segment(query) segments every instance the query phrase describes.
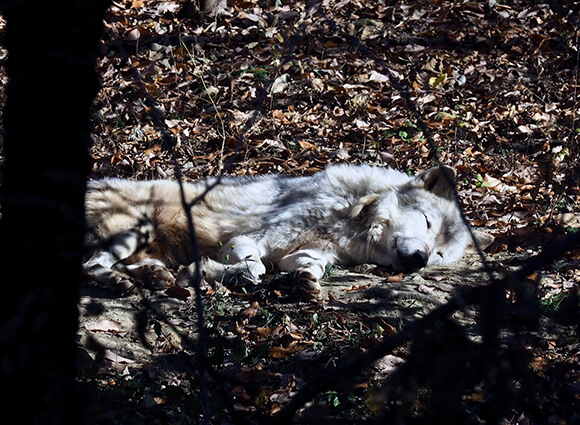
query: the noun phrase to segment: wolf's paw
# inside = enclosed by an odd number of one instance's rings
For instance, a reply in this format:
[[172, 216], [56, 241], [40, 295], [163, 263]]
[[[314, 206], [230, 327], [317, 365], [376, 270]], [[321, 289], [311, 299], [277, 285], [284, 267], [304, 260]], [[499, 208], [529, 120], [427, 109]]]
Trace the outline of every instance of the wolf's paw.
[[[204, 280], [211, 284], [220, 284], [223, 278], [225, 271], [225, 266], [221, 263], [209, 258], [203, 258], [200, 262], [201, 273]], [[194, 276], [195, 264], [192, 264], [187, 267], [188, 273], [190, 277]]]
[[115, 270], [108, 268], [97, 263], [87, 266], [83, 269], [85, 276], [88, 280], [99, 284], [108, 287], [122, 296], [130, 295], [136, 293], [137, 289], [133, 280], [130, 276], [118, 270]]
[[192, 287], [196, 285], [195, 281], [199, 276], [199, 281], [200, 289], [205, 290], [211, 289], [214, 285], [215, 281], [208, 279], [204, 274], [203, 268], [200, 268], [200, 274], [198, 277], [196, 274], [196, 263], [193, 263], [187, 266], [180, 266], [176, 276], [175, 285], [182, 287]]
[[157, 289], [161, 289], [166, 288], [175, 284], [175, 278], [174, 276], [161, 261], [154, 259], [147, 259], [131, 264], [127, 264], [119, 263], [115, 265], [113, 271], [129, 276], [137, 282]]
[[137, 292], [137, 288], [135, 284], [132, 279], [128, 276], [122, 273], [118, 272], [110, 273], [108, 284], [111, 289], [118, 293], [122, 296], [127, 296], [135, 294]]
[[172, 273], [164, 266], [154, 265], [147, 265], [143, 270], [144, 275], [143, 279], [149, 283], [154, 287], [160, 289], [166, 288], [174, 285], [176, 280]]
[[319, 300], [321, 296], [321, 287], [319, 282], [317, 278], [307, 271], [298, 271], [297, 273], [298, 287], [299, 291], [308, 299], [313, 300]]
[[245, 270], [241, 270], [232, 267], [232, 268], [226, 270], [222, 278], [222, 283], [235, 286], [242, 286], [257, 285], [261, 283], [261, 279], [253, 276]]
[[218, 283], [240, 285], [251, 284], [255, 285], [261, 283], [260, 277], [265, 271], [265, 267], [261, 262], [246, 260], [240, 261], [231, 265], [224, 264], [211, 259], [202, 259], [201, 266], [204, 278], [211, 283]]

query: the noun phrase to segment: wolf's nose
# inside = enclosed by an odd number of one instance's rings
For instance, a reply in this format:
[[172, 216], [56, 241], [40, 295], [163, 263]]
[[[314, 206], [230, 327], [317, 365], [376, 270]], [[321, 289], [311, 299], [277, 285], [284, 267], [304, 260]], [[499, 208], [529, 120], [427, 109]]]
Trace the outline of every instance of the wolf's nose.
[[406, 253], [398, 251], [399, 260], [402, 267], [405, 271], [410, 272], [419, 270], [427, 265], [428, 257], [426, 252], [421, 250], [417, 250], [411, 253]]

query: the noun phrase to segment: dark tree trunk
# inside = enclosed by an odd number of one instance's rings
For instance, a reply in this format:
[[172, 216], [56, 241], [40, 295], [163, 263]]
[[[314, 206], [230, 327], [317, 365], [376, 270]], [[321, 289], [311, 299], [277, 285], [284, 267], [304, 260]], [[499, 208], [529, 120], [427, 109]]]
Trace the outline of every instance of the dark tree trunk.
[[73, 399], [75, 339], [77, 327], [77, 299], [84, 233], [84, 192], [90, 163], [87, 150], [89, 143], [89, 109], [99, 86], [95, 69], [99, 38], [102, 32], [106, 0], [67, 0], [56, 2], [41, 0], [12, 0], [1, 2], [0, 10], [7, 22], [5, 44], [9, 53], [7, 65], [8, 78], [7, 100], [4, 110], [4, 165], [2, 171], [2, 220], [0, 224], [0, 273], [2, 284], [0, 303], [0, 379], [4, 392], [0, 399], [5, 405], [4, 414], [14, 414], [16, 422], [45, 424], [78, 423]]

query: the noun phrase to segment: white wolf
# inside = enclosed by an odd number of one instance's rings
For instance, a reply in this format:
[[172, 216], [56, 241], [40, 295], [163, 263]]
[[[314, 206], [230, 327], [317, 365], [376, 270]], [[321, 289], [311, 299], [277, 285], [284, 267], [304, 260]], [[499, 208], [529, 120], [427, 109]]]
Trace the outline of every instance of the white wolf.
[[[184, 184], [185, 201], [191, 209], [199, 253], [203, 256], [202, 269], [206, 280], [219, 282], [241, 275], [256, 283], [269, 267], [296, 273], [297, 279], [306, 291], [315, 294], [321, 289], [319, 283], [328, 265], [372, 263], [410, 272], [428, 265], [449, 263], [459, 259], [472, 243], [472, 238], [462, 220], [454, 198], [451, 183], [455, 177], [455, 170], [446, 166], [430, 169], [412, 177], [393, 169], [359, 165], [331, 165], [324, 171], [305, 177], [269, 175], [257, 177], [227, 177], [202, 196], [208, 187], [216, 183], [215, 179]], [[194, 261], [187, 216], [184, 211], [179, 184], [169, 180], [139, 181], [107, 179], [90, 182], [86, 198], [87, 220], [92, 233], [92, 240], [101, 242], [84, 267], [90, 278], [126, 288], [133, 286], [129, 277], [144, 273], [161, 282], [174, 279], [167, 269]], [[476, 239], [483, 249], [494, 239], [487, 234], [475, 232]]]

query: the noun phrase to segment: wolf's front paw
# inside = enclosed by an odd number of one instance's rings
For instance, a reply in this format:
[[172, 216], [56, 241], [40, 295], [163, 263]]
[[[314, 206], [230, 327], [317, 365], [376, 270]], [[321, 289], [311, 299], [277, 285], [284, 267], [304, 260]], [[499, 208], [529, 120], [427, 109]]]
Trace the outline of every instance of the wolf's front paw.
[[265, 266], [260, 262], [248, 260], [243, 260], [231, 265], [227, 265], [207, 258], [202, 260], [201, 267], [204, 278], [211, 283], [233, 284], [244, 285], [250, 283], [255, 285], [261, 283], [260, 276], [265, 273]]
[[129, 276], [116, 272], [118, 273], [111, 273], [108, 284], [109, 284], [110, 288], [122, 296], [128, 296], [137, 293], [137, 288], [135, 284]]
[[298, 287], [299, 291], [309, 299], [313, 299], [317, 300], [320, 299], [321, 293], [321, 287], [319, 282], [317, 278], [308, 271], [300, 271], [297, 273]]
[[176, 280], [172, 273], [165, 267], [160, 266], [156, 265], [147, 265], [146, 275], [145, 279], [149, 280], [152, 286], [158, 289], [168, 288], [166, 287], [174, 286]]
[[222, 283], [234, 286], [238, 286], [257, 285], [261, 283], [261, 279], [254, 276], [246, 270], [241, 270], [238, 268], [233, 267], [228, 269], [223, 274]]
[[134, 281], [129, 275], [117, 270], [113, 270], [98, 263], [92, 264], [86, 263], [84, 269], [85, 277], [89, 280], [108, 287], [122, 296], [126, 296], [131, 295], [137, 292], [137, 288], [135, 285]]

